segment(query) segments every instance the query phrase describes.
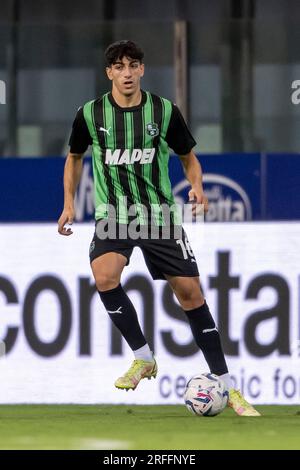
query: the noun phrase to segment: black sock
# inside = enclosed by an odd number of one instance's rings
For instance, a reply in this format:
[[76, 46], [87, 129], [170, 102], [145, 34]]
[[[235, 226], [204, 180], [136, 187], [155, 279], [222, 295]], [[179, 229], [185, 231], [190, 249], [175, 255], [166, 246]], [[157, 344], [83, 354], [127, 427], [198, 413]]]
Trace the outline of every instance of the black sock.
[[185, 312], [189, 320], [192, 332], [196, 343], [202, 351], [203, 354], [207, 362], [211, 372], [219, 376], [223, 374], [228, 373], [228, 369], [226, 363], [222, 347], [219, 334], [206, 302], [202, 306]]
[[147, 343], [139, 324], [136, 311], [132, 303], [120, 284], [115, 288], [110, 290], [99, 292], [100, 297], [110, 317], [114, 324], [119, 330], [132, 350], [134, 351], [142, 347]]

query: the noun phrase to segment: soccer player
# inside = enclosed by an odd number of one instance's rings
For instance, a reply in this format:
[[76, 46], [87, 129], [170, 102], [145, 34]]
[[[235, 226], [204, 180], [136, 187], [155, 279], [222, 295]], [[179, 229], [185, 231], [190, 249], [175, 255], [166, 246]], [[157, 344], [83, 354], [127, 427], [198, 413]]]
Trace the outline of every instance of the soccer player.
[[[75, 118], [70, 139], [70, 151], [66, 160], [64, 174], [64, 208], [58, 222], [58, 233], [68, 236], [74, 232], [64, 225], [73, 223], [74, 215], [74, 196], [81, 175], [83, 154], [92, 144], [93, 166], [95, 193], [95, 208], [96, 230], [90, 246], [90, 262], [97, 289], [108, 314], [134, 353], [135, 359], [127, 372], [114, 383], [116, 387], [124, 390], [135, 389], [142, 378], [157, 377], [157, 364], [140, 327], [135, 309], [120, 282], [123, 269], [128, 264], [134, 247], [138, 246], [142, 251], [146, 264], [153, 279], [164, 279], [169, 283], [190, 323], [192, 333], [207, 362], [211, 372], [221, 377], [229, 387], [229, 404], [240, 416], [259, 416], [258, 412], [245, 400], [239, 391], [233, 389], [223, 352], [219, 334], [201, 290], [197, 264], [185, 233], [177, 218], [168, 172], [169, 146], [180, 157], [186, 176], [190, 183], [189, 199], [193, 202], [193, 212], [197, 211], [197, 204], [202, 204], [207, 211], [208, 202], [203, 192], [201, 167], [192, 149], [196, 143], [176, 105], [168, 100], [141, 89], [140, 82], [144, 74], [143, 51], [133, 41], [119, 41], [109, 46], [105, 52], [107, 77], [112, 83], [112, 90], [99, 98], [89, 102], [79, 109]], [[133, 236], [129, 229], [134, 221], [135, 235], [139, 229], [140, 237]], [[152, 236], [152, 227], [157, 227], [156, 236]], [[126, 236], [121, 232], [120, 227], [126, 228]], [[118, 230], [112, 230], [112, 221]]]

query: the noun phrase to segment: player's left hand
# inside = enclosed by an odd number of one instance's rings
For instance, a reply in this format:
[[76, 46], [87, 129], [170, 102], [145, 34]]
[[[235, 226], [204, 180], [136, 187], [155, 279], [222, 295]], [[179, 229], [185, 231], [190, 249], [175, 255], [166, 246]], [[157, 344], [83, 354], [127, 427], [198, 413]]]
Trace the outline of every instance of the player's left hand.
[[193, 186], [189, 193], [188, 192], [189, 201], [193, 203], [192, 206], [192, 213], [194, 217], [204, 209], [205, 214], [208, 210], [208, 200], [204, 193], [203, 188], [200, 184], [199, 186]]

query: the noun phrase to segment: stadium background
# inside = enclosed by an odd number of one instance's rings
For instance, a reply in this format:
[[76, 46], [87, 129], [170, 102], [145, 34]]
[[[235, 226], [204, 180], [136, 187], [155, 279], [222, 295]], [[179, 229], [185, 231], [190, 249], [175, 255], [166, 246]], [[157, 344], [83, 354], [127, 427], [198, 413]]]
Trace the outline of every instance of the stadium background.
[[[299, 251], [300, 229], [300, 168], [299, 147], [300, 99], [299, 2], [295, 0], [254, 0], [140, 1], [104, 0], [68, 1], [1, 0], [0, 18], [0, 326], [1, 352], [5, 343], [6, 353], [0, 359], [0, 403], [74, 403], [181, 404], [186, 379], [206, 367], [191, 338], [189, 330], [170, 291], [163, 282], [152, 282], [137, 251], [125, 273], [123, 283], [139, 311], [147, 335], [159, 360], [160, 372], [157, 382], [143, 383], [133, 395], [113, 390], [113, 381], [127, 366], [132, 354], [111, 326], [95, 292], [89, 267], [87, 250], [93, 231], [93, 200], [90, 156], [86, 157], [77, 199], [74, 235], [66, 239], [57, 235], [56, 221], [60, 214], [63, 200], [62, 173], [72, 121], [78, 107], [108, 89], [109, 85], [104, 75], [103, 53], [107, 44], [121, 38], [136, 40], [145, 50], [146, 73], [141, 86], [176, 102], [182, 110], [198, 143], [196, 148], [205, 174], [205, 188], [210, 200], [210, 210], [203, 225], [186, 227], [198, 261], [206, 296], [219, 326], [229, 365], [237, 385], [252, 403], [294, 405], [300, 401], [300, 258]], [[187, 189], [179, 159], [170, 157], [170, 174], [175, 197], [184, 204], [187, 198]]]

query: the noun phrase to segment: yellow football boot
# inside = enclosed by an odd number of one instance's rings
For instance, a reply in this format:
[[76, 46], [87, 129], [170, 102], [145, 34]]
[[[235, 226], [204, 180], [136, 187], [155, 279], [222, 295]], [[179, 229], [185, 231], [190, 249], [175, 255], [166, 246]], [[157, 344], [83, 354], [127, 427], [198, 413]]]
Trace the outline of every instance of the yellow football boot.
[[240, 391], [233, 388], [229, 390], [229, 394], [228, 405], [230, 407], [240, 416], [252, 417], [261, 416], [261, 415], [253, 406], [248, 403], [242, 395]]
[[131, 366], [127, 372], [123, 376], [118, 378], [115, 383], [115, 388], [123, 389], [127, 391], [131, 389], [131, 390], [135, 390], [140, 381], [144, 378], [148, 378], [149, 380], [153, 377], [156, 378], [157, 372], [157, 365], [155, 360], [153, 357], [153, 361], [134, 360]]

